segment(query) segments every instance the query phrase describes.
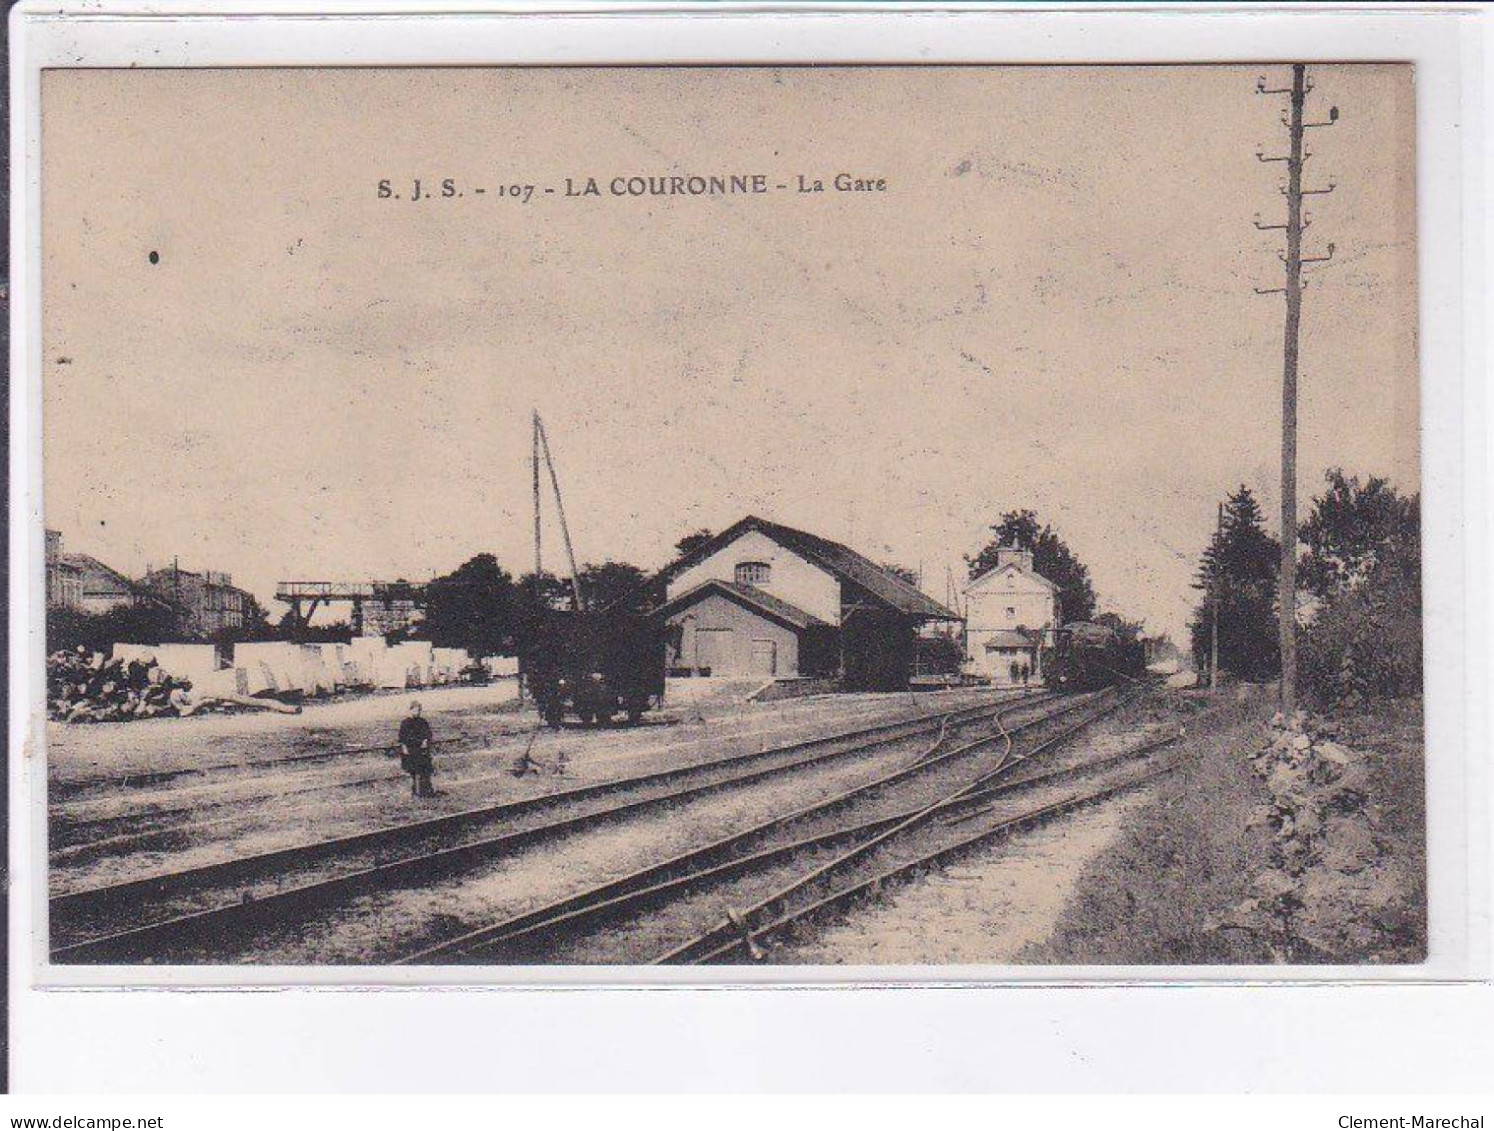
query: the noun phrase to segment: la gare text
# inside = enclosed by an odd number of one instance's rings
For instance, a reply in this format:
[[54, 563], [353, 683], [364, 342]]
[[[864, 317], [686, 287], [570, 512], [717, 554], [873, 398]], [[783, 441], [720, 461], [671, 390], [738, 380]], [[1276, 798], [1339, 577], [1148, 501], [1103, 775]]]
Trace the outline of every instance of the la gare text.
[[377, 197], [381, 200], [423, 201], [488, 196], [528, 204], [537, 197], [568, 199], [604, 198], [749, 196], [787, 193], [796, 195], [888, 193], [890, 185], [885, 177], [840, 172], [823, 176], [800, 174], [781, 180], [764, 174], [694, 175], [621, 175], [610, 177], [567, 177], [557, 184], [547, 185], [515, 180], [482, 184], [451, 178], [380, 179], [377, 183]]

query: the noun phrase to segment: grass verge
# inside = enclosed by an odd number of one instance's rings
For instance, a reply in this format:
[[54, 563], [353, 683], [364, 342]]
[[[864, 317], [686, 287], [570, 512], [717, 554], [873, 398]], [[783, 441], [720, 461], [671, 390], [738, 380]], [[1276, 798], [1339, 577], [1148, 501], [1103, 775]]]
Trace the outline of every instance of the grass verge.
[[1334, 921], [1335, 951], [1287, 945], [1265, 934], [1229, 927], [1235, 909], [1259, 896], [1261, 877], [1280, 873], [1279, 831], [1261, 814], [1270, 811], [1271, 794], [1250, 760], [1271, 741], [1267, 723], [1274, 710], [1269, 694], [1259, 690], [1247, 700], [1223, 703], [1207, 715], [1198, 715], [1203, 696], [1178, 692], [1169, 705], [1192, 717], [1179, 771], [1162, 780], [1114, 849], [1090, 864], [1050, 938], [1026, 948], [1019, 961], [1054, 964], [1265, 964], [1287, 960], [1374, 963], [1420, 961], [1425, 954], [1425, 847], [1421, 713], [1419, 701], [1396, 701], [1333, 719], [1340, 743], [1361, 758], [1368, 787], [1361, 820], [1375, 847], [1374, 865], [1361, 882], [1346, 884], [1332, 869], [1332, 852], [1310, 858], [1295, 882], [1309, 903], [1291, 922]]

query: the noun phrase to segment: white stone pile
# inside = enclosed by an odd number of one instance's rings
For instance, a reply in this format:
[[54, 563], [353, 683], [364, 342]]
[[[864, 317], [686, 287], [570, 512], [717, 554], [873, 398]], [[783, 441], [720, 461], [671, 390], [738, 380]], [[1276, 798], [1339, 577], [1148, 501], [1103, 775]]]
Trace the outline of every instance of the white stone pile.
[[1223, 925], [1248, 931], [1267, 943], [1278, 962], [1352, 960], [1374, 949], [1373, 932], [1360, 912], [1384, 903], [1390, 891], [1380, 870], [1385, 847], [1376, 836], [1378, 816], [1371, 804], [1365, 755], [1338, 742], [1339, 728], [1332, 721], [1312, 719], [1299, 710], [1289, 718], [1279, 714], [1272, 720], [1267, 743], [1251, 758], [1254, 771], [1264, 786], [1265, 799], [1252, 815], [1250, 827], [1265, 830], [1270, 837], [1269, 866], [1253, 879], [1250, 897], [1233, 909]]

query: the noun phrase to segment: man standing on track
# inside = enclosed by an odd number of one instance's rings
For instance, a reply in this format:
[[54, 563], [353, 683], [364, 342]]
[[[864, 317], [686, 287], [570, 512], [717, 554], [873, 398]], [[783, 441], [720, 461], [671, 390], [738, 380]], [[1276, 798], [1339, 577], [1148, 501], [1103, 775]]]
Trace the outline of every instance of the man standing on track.
[[411, 702], [408, 716], [401, 722], [398, 740], [401, 753], [401, 767], [412, 776], [412, 796], [424, 798], [437, 796], [431, 781], [434, 770], [431, 751], [432, 733], [430, 725], [421, 715], [421, 706], [417, 700]]

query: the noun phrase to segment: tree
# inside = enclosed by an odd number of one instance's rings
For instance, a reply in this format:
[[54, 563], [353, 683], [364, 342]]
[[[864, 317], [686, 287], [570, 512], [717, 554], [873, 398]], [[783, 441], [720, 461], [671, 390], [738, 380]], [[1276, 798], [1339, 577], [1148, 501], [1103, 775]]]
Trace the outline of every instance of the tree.
[[1095, 614], [1097, 601], [1087, 568], [1072, 553], [1050, 524], [1041, 524], [1034, 510], [1024, 509], [1006, 512], [999, 523], [991, 527], [993, 538], [974, 558], [966, 558], [972, 580], [995, 566], [1000, 548], [1012, 547], [1032, 551], [1034, 571], [1058, 587], [1061, 622], [1090, 621]]
[[1193, 587], [1205, 593], [1191, 624], [1192, 646], [1198, 670], [1206, 670], [1209, 659], [1213, 600], [1218, 598], [1218, 640], [1220, 669], [1248, 680], [1266, 680], [1279, 675], [1280, 661], [1276, 609], [1276, 588], [1280, 556], [1279, 542], [1265, 532], [1261, 510], [1251, 491], [1243, 484], [1225, 503], [1223, 522], [1203, 554]]
[[532, 571], [523, 575], [517, 583], [517, 588], [524, 607], [545, 610], [569, 610], [573, 603], [573, 591], [569, 580], [546, 571], [537, 576]]
[[75, 648], [80, 644], [90, 650], [108, 654], [115, 643], [157, 644], [187, 642], [190, 638], [184, 630], [179, 611], [160, 602], [144, 601], [137, 604], [124, 605], [102, 613], [92, 613], [66, 608], [51, 608], [46, 612], [47, 646], [50, 651]]
[[714, 536], [713, 532], [706, 528], [700, 528], [682, 537], [675, 545], [677, 556], [682, 558], [692, 553], [711, 540]]
[[1144, 638], [1143, 642], [1149, 662], [1154, 665], [1164, 665], [1177, 664], [1181, 667], [1185, 656], [1168, 634], [1164, 632], [1155, 636]]
[[607, 561], [600, 564], [587, 564], [579, 572], [581, 591], [587, 608], [591, 610], [613, 609], [637, 613], [646, 612], [654, 606], [648, 585], [651, 575], [634, 565], [622, 562]]
[[959, 672], [965, 661], [965, 651], [961, 639], [950, 632], [941, 631], [928, 636], [919, 636], [916, 640], [917, 671], [924, 675], [953, 675]]
[[345, 620], [313, 625], [301, 625], [292, 612], [287, 612], [275, 626], [266, 625], [264, 633], [253, 635], [237, 630], [230, 630], [224, 641], [230, 643], [260, 640], [278, 640], [309, 644], [332, 643], [348, 643], [353, 635], [351, 623]]
[[1132, 644], [1141, 641], [1144, 629], [1144, 623], [1139, 621], [1130, 621], [1116, 613], [1108, 611], [1097, 615], [1093, 618], [1093, 623], [1109, 629], [1115, 633], [1117, 639], [1123, 643]]
[[1365, 484], [1335, 468], [1327, 473], [1327, 490], [1314, 501], [1312, 513], [1299, 532], [1307, 550], [1299, 565], [1299, 578], [1320, 602], [1303, 636], [1298, 670], [1304, 689], [1324, 705], [1355, 704], [1378, 698], [1416, 694], [1422, 687], [1422, 638], [1419, 495], [1401, 496], [1384, 479], [1372, 477]]
[[492, 554], [482, 552], [448, 574], [434, 579], [426, 587], [426, 611], [421, 634], [438, 646], [467, 649], [475, 658], [511, 653], [515, 647], [520, 611], [512, 578]]
[[1345, 590], [1321, 608], [1303, 633], [1299, 661], [1299, 679], [1304, 690], [1323, 706], [1355, 705], [1378, 699], [1418, 694], [1423, 686], [1421, 598], [1420, 585], [1401, 570], [1380, 566], [1361, 584]]
[[918, 588], [920, 583], [919, 575], [917, 571], [908, 567], [892, 562], [884, 562], [879, 564], [879, 568], [884, 572], [897, 577], [913, 587]]
[[1347, 477], [1336, 467], [1326, 472], [1327, 490], [1314, 501], [1312, 513], [1300, 528], [1299, 537], [1306, 550], [1299, 562], [1298, 577], [1302, 587], [1324, 602], [1364, 582], [1379, 566], [1388, 565], [1407, 573], [1408, 579], [1420, 581], [1420, 518], [1419, 495], [1401, 496], [1384, 478], [1372, 477], [1362, 486], [1358, 476]]
[[[650, 586], [652, 575], [629, 563], [608, 561], [601, 563], [588, 563], [579, 569], [578, 576], [584, 610], [599, 611], [616, 607], [619, 611], [646, 612], [654, 606], [654, 596]], [[542, 574], [537, 588], [533, 572], [523, 575], [518, 584], [521, 603], [532, 617], [548, 611], [570, 611], [574, 606], [574, 592], [569, 578], [562, 578], [547, 572]]]
[[515, 613], [514, 630], [514, 649], [523, 656], [533, 647], [543, 630], [544, 621], [551, 612], [570, 610], [573, 606], [573, 591], [569, 581], [546, 571], [536, 576], [532, 571], [519, 578], [514, 590]]

